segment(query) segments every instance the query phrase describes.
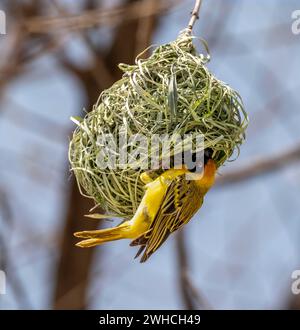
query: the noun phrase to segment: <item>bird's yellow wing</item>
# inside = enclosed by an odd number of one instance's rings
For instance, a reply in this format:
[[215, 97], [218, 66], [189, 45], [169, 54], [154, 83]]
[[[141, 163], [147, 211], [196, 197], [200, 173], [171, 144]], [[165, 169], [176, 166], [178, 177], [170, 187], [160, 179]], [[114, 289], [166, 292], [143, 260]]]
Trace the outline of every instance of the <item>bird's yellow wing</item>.
[[152, 222], [148, 231], [131, 242], [131, 246], [140, 245], [140, 248], [136, 256], [137, 257], [144, 251], [140, 261], [145, 262], [150, 256], [153, 253], [161, 246], [171, 233], [175, 231], [188, 222], [203, 203], [203, 195], [193, 180], [186, 180], [185, 175], [181, 175], [173, 179], [166, 192], [165, 196], [156, 216]]

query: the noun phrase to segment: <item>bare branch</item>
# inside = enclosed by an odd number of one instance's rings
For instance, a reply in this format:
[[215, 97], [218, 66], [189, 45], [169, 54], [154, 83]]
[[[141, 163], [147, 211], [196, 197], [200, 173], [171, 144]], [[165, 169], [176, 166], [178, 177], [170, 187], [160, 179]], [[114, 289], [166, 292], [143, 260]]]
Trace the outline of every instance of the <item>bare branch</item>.
[[271, 156], [268, 158], [264, 158], [259, 160], [253, 161], [248, 165], [241, 168], [225, 174], [217, 179], [217, 184], [221, 186], [221, 185], [230, 184], [253, 178], [253, 177], [275, 171], [292, 164], [295, 162], [300, 161], [300, 144], [297, 144], [296, 146], [287, 151], [281, 153], [277, 155]]
[[147, 0], [143, 0], [138, 2], [120, 7], [106, 10], [100, 9], [87, 10], [78, 15], [72, 15], [65, 17], [64, 16], [58, 17], [35, 17], [25, 22], [25, 27], [28, 32], [33, 33], [41, 33], [58, 32], [62, 29], [72, 30], [76, 29], [85, 29], [97, 26], [116, 26], [125, 20], [126, 21], [131, 21], [157, 15], [167, 11], [173, 6], [180, 2], [177, 0], [167, 0], [158, 2], [158, 5], [148, 9], [149, 4]]

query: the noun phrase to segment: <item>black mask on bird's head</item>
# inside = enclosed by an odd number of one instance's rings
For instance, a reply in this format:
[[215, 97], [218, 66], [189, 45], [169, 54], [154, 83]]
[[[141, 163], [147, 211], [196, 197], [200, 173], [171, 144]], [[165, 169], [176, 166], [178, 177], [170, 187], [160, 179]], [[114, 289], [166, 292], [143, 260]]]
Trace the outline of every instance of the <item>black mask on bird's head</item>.
[[203, 170], [203, 166], [206, 165], [209, 159], [212, 159], [213, 150], [210, 148], [206, 148], [204, 151], [203, 159], [204, 165], [202, 162], [198, 163], [197, 162], [197, 153], [193, 153], [192, 156], [192, 164], [190, 164], [190, 167], [185, 161], [184, 164], [186, 165], [190, 172], [200, 172]]
[[204, 164], [206, 165], [209, 159], [212, 159], [213, 151], [211, 148], [206, 148], [204, 151]]

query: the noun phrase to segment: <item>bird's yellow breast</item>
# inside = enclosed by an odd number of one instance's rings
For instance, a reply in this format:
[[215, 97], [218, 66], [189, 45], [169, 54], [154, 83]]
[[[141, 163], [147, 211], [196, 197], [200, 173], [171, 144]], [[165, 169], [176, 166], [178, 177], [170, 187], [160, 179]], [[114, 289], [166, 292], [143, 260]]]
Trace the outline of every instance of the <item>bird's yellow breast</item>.
[[[130, 221], [131, 229], [130, 236], [134, 237], [139, 234], [147, 231], [158, 212], [162, 204], [169, 186], [173, 180], [182, 175], [190, 173], [185, 167], [181, 169], [170, 169], [161, 174], [158, 178], [151, 182], [147, 183], [145, 187], [146, 189], [144, 196], [134, 216]], [[203, 196], [209, 189], [213, 185], [216, 169], [215, 163], [212, 161], [208, 161], [204, 168], [204, 172], [198, 175], [194, 181], [195, 186], [199, 189], [195, 189], [199, 195], [199, 207], [202, 202]], [[186, 196], [186, 200], [184, 202], [189, 202], [189, 198], [193, 196]]]
[[133, 232], [139, 232], [147, 231], [151, 223], [155, 217], [163, 201], [163, 199], [167, 191], [168, 187], [174, 178], [187, 172], [187, 169], [169, 169], [159, 176], [158, 178], [151, 182], [146, 184], [146, 191], [144, 196], [134, 216], [130, 221], [132, 226]]

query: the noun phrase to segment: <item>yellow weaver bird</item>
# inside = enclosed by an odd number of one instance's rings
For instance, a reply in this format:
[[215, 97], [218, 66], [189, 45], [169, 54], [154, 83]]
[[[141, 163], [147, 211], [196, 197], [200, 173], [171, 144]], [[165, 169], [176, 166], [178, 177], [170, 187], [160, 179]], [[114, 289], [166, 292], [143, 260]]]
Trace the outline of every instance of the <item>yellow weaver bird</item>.
[[[168, 169], [153, 181], [146, 172], [141, 174], [141, 179], [146, 185], [146, 190], [141, 202], [135, 214], [131, 220], [126, 221], [115, 227], [101, 230], [76, 232], [74, 236], [85, 239], [75, 245], [83, 248], [95, 246], [110, 241], [122, 239], [132, 239], [131, 246], [141, 246], [136, 256], [137, 257], [144, 251], [140, 261], [144, 262], [162, 245], [169, 235], [190, 221], [190, 220], [203, 203], [204, 196], [213, 184], [215, 180], [216, 166], [215, 162], [205, 154], [204, 170], [200, 173], [191, 173], [185, 166], [181, 169]], [[193, 175], [193, 180], [188, 179], [189, 174]]]

